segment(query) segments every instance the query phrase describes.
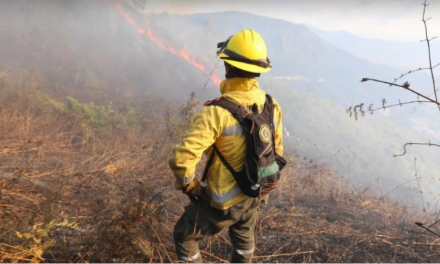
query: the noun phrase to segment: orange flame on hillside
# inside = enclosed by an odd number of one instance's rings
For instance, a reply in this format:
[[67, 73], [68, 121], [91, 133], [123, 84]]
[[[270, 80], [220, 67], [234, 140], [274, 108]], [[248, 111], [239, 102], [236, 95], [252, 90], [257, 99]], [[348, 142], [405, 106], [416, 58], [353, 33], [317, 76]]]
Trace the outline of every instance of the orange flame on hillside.
[[[154, 34], [152, 30], [149, 26], [143, 27], [138, 24], [123, 8], [121, 3], [117, 2], [116, 6], [121, 16], [129, 23], [136, 28], [136, 30], [140, 35], [147, 36], [155, 45], [164, 50], [172, 54], [180, 57], [189, 63], [194, 67], [206, 75], [211, 74], [207, 71], [204, 65], [198, 62], [186, 51], [182, 49], [181, 50], [177, 50], [171, 45], [162, 40], [158, 39]], [[216, 85], [220, 85], [221, 81], [220, 77], [212, 73], [210, 76], [210, 81]], [[146, 16], [146, 21], [148, 24], [148, 19]]]

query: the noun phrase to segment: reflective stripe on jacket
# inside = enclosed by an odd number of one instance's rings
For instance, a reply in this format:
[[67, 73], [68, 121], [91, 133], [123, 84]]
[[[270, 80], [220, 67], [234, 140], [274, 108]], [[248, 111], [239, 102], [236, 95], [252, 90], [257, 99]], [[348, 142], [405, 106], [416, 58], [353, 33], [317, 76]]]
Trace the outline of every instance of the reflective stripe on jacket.
[[[195, 177], [196, 166], [205, 151], [210, 155], [214, 143], [226, 159], [235, 170], [239, 172], [243, 168], [247, 150], [246, 138], [243, 134], [243, 130], [238, 122], [229, 111], [217, 106], [207, 106], [196, 116], [192, 125], [189, 131], [184, 137], [182, 143], [176, 146], [173, 151], [169, 164], [174, 173], [176, 178], [176, 182], [175, 186], [179, 188], [191, 182]], [[211, 206], [218, 209], [224, 210], [242, 201], [248, 197], [244, 194], [241, 191], [232, 175], [216, 155], [208, 172], [207, 179], [208, 194], [211, 198]], [[259, 107], [259, 111], [262, 111], [265, 101], [265, 92], [258, 87], [258, 83], [255, 79], [243, 78], [232, 78], [223, 81], [220, 86], [222, 97], [241, 105], [251, 107], [255, 102]], [[281, 109], [278, 103], [274, 99], [274, 121], [276, 129], [275, 136], [275, 147], [278, 154], [283, 156], [282, 137], [282, 116]]]

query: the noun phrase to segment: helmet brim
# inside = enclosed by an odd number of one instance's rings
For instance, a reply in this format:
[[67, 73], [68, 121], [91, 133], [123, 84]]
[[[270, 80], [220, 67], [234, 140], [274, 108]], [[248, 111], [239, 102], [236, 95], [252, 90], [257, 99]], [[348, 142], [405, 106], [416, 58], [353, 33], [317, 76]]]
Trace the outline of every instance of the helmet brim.
[[270, 71], [271, 69], [271, 67], [269, 67], [265, 68], [257, 65], [247, 64], [247, 63], [230, 60], [228, 60], [228, 58], [229, 56], [222, 52], [221, 51], [218, 55], [218, 56], [229, 64], [233, 66], [242, 70], [254, 73], [265, 73]]

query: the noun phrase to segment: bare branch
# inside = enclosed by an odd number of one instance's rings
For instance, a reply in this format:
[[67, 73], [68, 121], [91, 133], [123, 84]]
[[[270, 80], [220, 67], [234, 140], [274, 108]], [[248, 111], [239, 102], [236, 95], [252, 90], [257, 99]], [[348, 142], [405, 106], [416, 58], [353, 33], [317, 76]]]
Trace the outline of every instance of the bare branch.
[[369, 109], [367, 110], [371, 113], [373, 113], [375, 111], [383, 109], [391, 108], [399, 106], [402, 107], [404, 105], [418, 103], [434, 103], [430, 101], [423, 101], [417, 100], [419, 101], [411, 101], [401, 103], [399, 99], [399, 103], [391, 105], [390, 105], [383, 107], [373, 109], [373, 104], [371, 104]]
[[361, 82], [372, 81], [387, 84], [391, 86], [395, 86], [403, 88], [425, 99], [433, 103], [437, 104], [437, 105], [440, 109], [440, 102], [439, 102], [436, 100], [434, 100], [424, 95], [417, 92], [410, 88], [410, 84], [407, 82], [406, 82], [402, 85], [385, 81], [369, 78], [363, 78], [361, 81]]
[[[433, 69], [431, 51], [430, 42], [432, 39], [430, 40], [428, 36], [428, 34], [427, 21], [430, 19], [425, 19], [426, 8], [429, 4], [426, 3], [426, 0], [425, 0], [423, 5], [424, 7], [423, 11], [422, 20], [424, 25], [425, 31], [425, 35], [428, 48], [428, 56], [430, 69], [433, 87], [435, 97], [435, 101], [438, 102], [439, 102], [437, 94], [437, 90], [435, 80]], [[439, 110], [440, 112], [440, 104], [437, 104]]]
[[[428, 67], [420, 67], [420, 68], [408, 71], [407, 73], [401, 74], [402, 75], [396, 78], [394, 78], [394, 83], [395, 83], [399, 80], [408, 75], [412, 73], [424, 70], [429, 70], [432, 68]], [[439, 63], [435, 65], [434, 64], [433, 69], [439, 66], [440, 66], [440, 63]]]
[[[350, 113], [350, 118], [352, 115], [352, 114], [354, 111], [355, 119], [356, 120], [358, 120], [358, 113], [360, 112], [363, 117], [365, 116], [365, 111], [363, 109], [364, 104], [362, 102], [361, 104], [354, 106], [354, 108], [351, 107], [346, 111]], [[353, 110], [353, 111], [352, 113], [352, 108]]]
[[406, 143], [404, 146], [404, 152], [402, 154], [398, 155], [394, 155], [394, 157], [403, 156], [405, 155], [407, 151], [406, 148], [407, 145], [422, 145], [432, 147], [430, 146], [440, 147], [440, 145], [431, 143], [432, 142], [426, 143], [415, 143], [409, 142], [411, 143]]
[[[399, 99], [399, 103], [394, 104], [385, 106], [386, 102], [387, 103], [385, 99], [382, 99], [382, 105], [381, 107], [373, 108], [374, 104], [370, 104], [367, 111], [371, 114], [373, 114], [375, 110], [376, 111], [380, 110], [384, 110], [388, 108], [399, 107], [397, 106], [403, 107], [403, 105], [412, 104], [419, 103], [417, 104], [426, 103], [434, 103], [431, 101], [421, 101], [419, 100], [415, 101], [401, 102]], [[362, 104], [351, 106], [345, 111], [350, 115], [350, 119], [354, 114], [356, 120], [358, 120], [358, 110], [361, 114], [363, 118], [365, 116], [365, 112], [363, 109], [364, 103], [360, 103]]]
[[439, 37], [437, 36], [434, 37], [430, 39], [423, 39], [418, 42], [430, 42]]
[[419, 178], [417, 168], [417, 158], [413, 159], [415, 160], [415, 176], [417, 181], [418, 187], [419, 192], [421, 196], [421, 199], [423, 208], [423, 212], [426, 212], [425, 204], [423, 195], [423, 191], [422, 191]]
[[217, 66], [220, 60], [220, 58], [218, 58], [213, 68], [212, 69], [208, 79], [207, 80], [203, 87], [202, 92], [201, 94], [203, 95], [207, 86], [211, 79], [214, 73], [217, 68]]
[[415, 222], [416, 225], [423, 228], [424, 229], [437, 236], [440, 237], [440, 234], [439, 234], [424, 226], [424, 224], [420, 222]]

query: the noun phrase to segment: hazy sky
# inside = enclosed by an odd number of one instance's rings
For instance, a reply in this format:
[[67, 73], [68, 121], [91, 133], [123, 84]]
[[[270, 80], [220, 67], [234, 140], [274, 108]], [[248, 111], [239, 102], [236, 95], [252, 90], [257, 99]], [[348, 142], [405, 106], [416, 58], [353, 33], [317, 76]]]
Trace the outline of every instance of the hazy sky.
[[[231, 10], [248, 12], [265, 16], [278, 18], [302, 24], [308, 24], [321, 29], [333, 31], [344, 30], [363, 37], [393, 40], [418, 41], [424, 38], [424, 27], [422, 22], [423, 0], [301, 0], [273, 0], [269, 1], [257, 0], [224, 0], [220, 1], [210, 0], [147, 0], [147, 8], [149, 12], [190, 13], [217, 12]], [[440, 0], [428, 0], [429, 5], [425, 17], [433, 17], [428, 23], [430, 36], [440, 35]]]

